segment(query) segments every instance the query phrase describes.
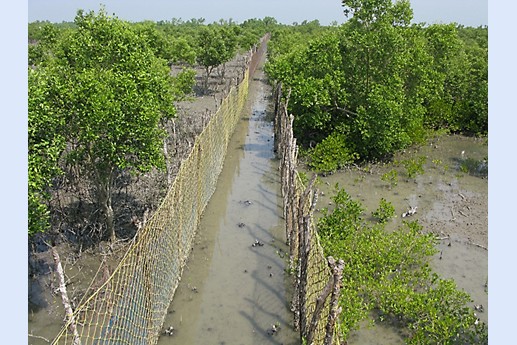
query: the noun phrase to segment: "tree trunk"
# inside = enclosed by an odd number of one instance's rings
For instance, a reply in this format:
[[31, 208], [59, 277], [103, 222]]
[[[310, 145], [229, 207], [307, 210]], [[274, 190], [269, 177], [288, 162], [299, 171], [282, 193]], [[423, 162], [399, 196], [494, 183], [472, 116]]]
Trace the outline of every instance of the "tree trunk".
[[210, 73], [211, 71], [209, 67], [206, 67], [206, 73], [205, 82], [204, 89], [205, 87], [205, 92], [208, 93], [208, 86]]
[[110, 235], [111, 242], [114, 243], [116, 240], [116, 235], [114, 227], [114, 214], [111, 201], [111, 196], [109, 196], [106, 205], [105, 210], [106, 220], [107, 230]]
[[163, 140], [163, 149], [164, 157], [166, 165], [167, 183], [167, 187], [170, 187], [173, 181], [172, 176], [172, 169], [169, 161], [169, 157], [167, 143], [167, 138], [166, 136]]
[[226, 67], [226, 63], [223, 63], [221, 69], [221, 84], [224, 83], [225, 71]]
[[114, 226], [114, 212], [112, 206], [112, 195], [111, 195], [113, 176], [112, 172], [109, 172], [107, 177], [101, 179], [98, 184], [98, 196], [99, 204], [102, 210], [106, 226], [107, 232], [112, 242], [116, 242], [116, 236]]

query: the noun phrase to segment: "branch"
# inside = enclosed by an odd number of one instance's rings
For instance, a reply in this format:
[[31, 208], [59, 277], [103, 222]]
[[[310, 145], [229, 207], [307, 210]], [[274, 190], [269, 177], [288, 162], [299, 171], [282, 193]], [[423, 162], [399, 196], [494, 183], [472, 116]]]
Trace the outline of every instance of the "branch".
[[76, 324], [72, 309], [67, 292], [66, 287], [64, 274], [59, 255], [57, 251], [54, 247], [51, 247], [52, 254], [56, 265], [56, 268], [59, 279], [59, 290], [61, 294], [63, 304], [66, 312], [67, 320], [74, 337], [73, 345], [80, 345], [81, 343], [79, 335], [76, 326]]
[[345, 108], [340, 107], [338, 106], [336, 101], [334, 101], [334, 109], [341, 111], [347, 114], [347, 117], [351, 117], [349, 115], [359, 116], [359, 114]]
[[31, 333], [29, 333], [28, 336], [31, 337], [44, 340], [45, 341], [48, 343], [50, 343], [50, 340], [42, 336], [34, 335]]
[[468, 243], [471, 245], [473, 245], [477, 247], [485, 250], [488, 251], [488, 248], [480, 244], [475, 243], [471, 242]]
[[333, 257], [329, 256], [327, 260], [330, 267], [332, 271], [333, 275], [331, 279], [333, 279], [333, 286], [331, 298], [330, 303], [330, 308], [328, 317], [328, 321], [326, 327], [326, 333], [324, 341], [324, 345], [331, 345], [333, 337], [335, 330], [335, 324], [339, 314], [341, 313], [342, 309], [339, 305], [339, 300], [341, 289], [342, 275], [344, 267], [344, 262], [341, 258], [337, 263]]

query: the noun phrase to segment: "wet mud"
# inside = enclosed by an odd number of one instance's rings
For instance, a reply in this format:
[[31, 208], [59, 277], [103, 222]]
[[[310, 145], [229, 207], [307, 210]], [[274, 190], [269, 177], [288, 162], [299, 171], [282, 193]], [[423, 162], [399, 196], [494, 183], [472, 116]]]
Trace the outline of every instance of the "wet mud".
[[[29, 259], [30, 274], [28, 278], [28, 345], [49, 344], [64, 326], [65, 314], [58, 286], [58, 280], [54, 262], [49, 257], [49, 251], [33, 253]], [[79, 306], [82, 300], [93, 293], [113, 270], [121, 259], [125, 251], [125, 246], [114, 246], [115, 250], [110, 256], [105, 256], [105, 260], [91, 249], [78, 253], [72, 245], [64, 243], [58, 246], [59, 253], [66, 281], [68, 297], [73, 308]], [[98, 250], [107, 252], [106, 248]]]
[[[424, 227], [423, 232], [432, 232], [440, 239], [437, 245], [438, 252], [431, 260], [432, 267], [441, 277], [453, 279], [459, 288], [469, 293], [472, 299], [471, 307], [482, 304], [484, 312], [476, 311], [478, 318], [488, 324], [488, 146], [485, 139], [473, 138], [461, 136], [440, 136], [431, 140], [425, 145], [408, 149], [394, 157], [393, 163], [386, 164], [382, 163], [347, 169], [326, 177], [320, 177], [321, 181], [318, 186], [320, 192], [317, 209], [332, 208], [331, 198], [336, 182], [350, 194], [352, 198], [360, 201], [366, 209], [364, 217], [373, 221], [371, 213], [378, 208], [380, 199], [384, 198], [393, 204], [397, 216], [387, 224], [387, 230], [397, 228], [403, 220], [418, 220]], [[352, 333], [348, 343], [352, 345], [381, 344], [404, 344], [404, 339], [397, 329], [384, 324], [371, 325], [365, 322], [359, 330]], [[424, 173], [410, 178], [401, 162], [426, 157], [423, 166]], [[397, 170], [397, 184], [393, 186], [381, 179], [383, 175], [392, 170]], [[415, 207], [417, 211], [413, 216], [403, 219], [402, 214]], [[321, 212], [316, 212], [316, 216], [320, 216]]]

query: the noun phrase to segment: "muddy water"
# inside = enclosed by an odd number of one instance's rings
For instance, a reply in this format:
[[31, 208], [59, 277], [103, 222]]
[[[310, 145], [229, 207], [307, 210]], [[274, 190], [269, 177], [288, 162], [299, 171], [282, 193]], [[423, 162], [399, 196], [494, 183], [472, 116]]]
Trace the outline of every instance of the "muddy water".
[[[361, 201], [366, 209], [364, 217], [373, 220], [370, 213], [378, 207], [380, 198], [383, 197], [394, 205], [397, 217], [388, 224], [388, 229], [394, 229], [401, 224], [402, 220], [418, 220], [424, 227], [424, 231], [431, 232], [443, 239], [437, 245], [438, 253], [432, 259], [432, 266], [441, 277], [454, 279], [458, 287], [469, 293], [473, 301], [470, 306], [482, 304], [485, 312], [476, 312], [481, 321], [488, 323], [488, 297], [486, 285], [488, 281], [488, 182], [482, 161], [488, 156], [488, 148], [484, 140], [457, 136], [443, 136], [431, 140], [428, 144], [421, 147], [409, 149], [395, 157], [394, 161], [401, 161], [425, 156], [424, 173], [412, 179], [407, 176], [407, 171], [402, 164], [375, 164], [359, 169], [346, 170], [327, 177], [322, 177], [318, 187], [321, 191], [317, 207], [321, 210], [322, 207], [332, 208], [330, 197], [333, 193], [333, 187], [337, 183], [355, 199]], [[372, 326], [365, 322], [360, 330], [352, 333], [348, 343], [354, 345], [379, 344], [403, 344], [404, 340], [398, 331], [389, 325], [379, 324]], [[396, 186], [391, 187], [381, 179], [383, 174], [394, 169], [398, 174], [398, 181]], [[415, 206], [418, 212], [410, 218], [401, 218], [402, 213]]]
[[[281, 208], [278, 168], [273, 155], [273, 130], [271, 120], [267, 119], [270, 89], [261, 79], [264, 75], [259, 68], [250, 87], [250, 96], [244, 111], [244, 116], [238, 125], [230, 143], [226, 161], [215, 192], [204, 213], [193, 249], [165, 321], [163, 328], [174, 327], [174, 335], [162, 335], [158, 344], [297, 344], [297, 337], [292, 328], [292, 314], [289, 310], [289, 291], [290, 281], [284, 272], [287, 258]], [[271, 332], [273, 324], [280, 328], [278, 332]]]
[[[32, 269], [37, 271], [39, 275], [28, 277], [28, 345], [35, 345], [49, 344], [62, 328], [65, 314], [60, 294], [57, 289], [58, 285], [57, 276], [52, 269], [54, 265], [52, 257], [50, 251], [36, 253], [30, 261]], [[91, 250], [87, 250], [79, 255], [70, 245], [62, 243], [57, 248], [67, 281], [67, 292], [71, 302], [74, 307], [80, 304], [81, 299], [89, 288], [90, 284], [102, 262], [102, 258], [98, 255], [93, 255]], [[106, 262], [108, 268], [111, 272], [117, 265], [125, 251], [126, 247], [119, 247], [114, 254]]]

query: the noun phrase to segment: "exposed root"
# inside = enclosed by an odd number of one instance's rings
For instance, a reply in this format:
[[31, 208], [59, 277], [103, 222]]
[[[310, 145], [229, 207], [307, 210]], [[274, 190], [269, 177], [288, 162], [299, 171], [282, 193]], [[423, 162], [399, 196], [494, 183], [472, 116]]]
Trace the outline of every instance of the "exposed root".
[[47, 342], [48, 343], [52, 342], [48, 339], [42, 336], [34, 335], [31, 333], [29, 333], [28, 336], [31, 337], [43, 340]]

